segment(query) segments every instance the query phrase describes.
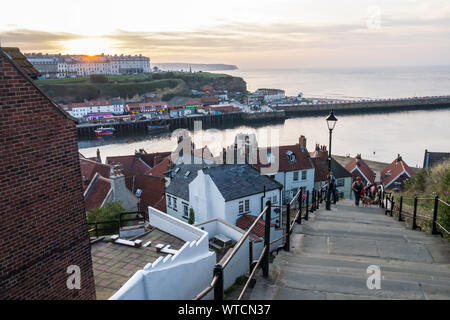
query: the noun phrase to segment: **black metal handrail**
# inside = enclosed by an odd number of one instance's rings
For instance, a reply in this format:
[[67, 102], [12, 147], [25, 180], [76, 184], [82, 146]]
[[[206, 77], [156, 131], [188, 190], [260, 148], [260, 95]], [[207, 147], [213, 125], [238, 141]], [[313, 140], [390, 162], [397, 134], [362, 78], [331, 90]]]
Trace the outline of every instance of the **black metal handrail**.
[[[271, 203], [269, 199], [264, 208], [235, 246], [233, 248], [231, 252], [223, 263], [224, 264], [216, 264], [213, 273], [213, 278], [210, 285], [197, 295], [193, 300], [200, 300], [214, 288], [214, 300], [223, 300], [223, 273], [224, 269], [235, 255], [239, 249], [244, 243], [249, 236], [253, 229], [261, 218], [266, 214], [266, 219], [269, 223], [265, 223], [265, 227], [264, 248], [269, 247], [270, 238], [270, 221]], [[269, 260], [268, 262], [269, 255], [268, 257], [269, 250], [262, 250], [268, 253], [264, 255], [264, 260], [268, 259], [265, 265], [267, 264], [267, 272], [263, 272], [268, 275], [268, 268]]]
[[[255, 220], [227, 256], [225, 260], [222, 264], [216, 264], [213, 271], [213, 277], [211, 282], [208, 286], [195, 296], [193, 300], [200, 300], [205, 297], [208, 293], [214, 290], [214, 300], [223, 300], [224, 290], [224, 270], [235, 255], [242, 246], [260, 219], [266, 214], [265, 221], [272, 221], [271, 216], [272, 207], [281, 208], [280, 215], [283, 211], [283, 208], [286, 208], [286, 230], [285, 235], [271, 241], [270, 238], [270, 223], [265, 223], [264, 245], [261, 254], [257, 260], [253, 260], [253, 243], [249, 241], [249, 269], [250, 273], [246, 283], [243, 288], [238, 298], [239, 301], [244, 294], [256, 272], [257, 268], [262, 264], [263, 273], [263, 277], [268, 277], [269, 273], [269, 264], [270, 246], [275, 243], [285, 238], [285, 244], [277, 248], [277, 251], [281, 249], [289, 251], [290, 243], [290, 236], [296, 222], [300, 224], [302, 219], [308, 220], [308, 213], [318, 209], [323, 200], [322, 193], [313, 189], [311, 200], [311, 207], [309, 207], [310, 192], [306, 190], [305, 207], [305, 214], [302, 218], [303, 196], [303, 187], [301, 187], [290, 201], [285, 205], [272, 205], [270, 201], [267, 201], [263, 211], [257, 216]], [[297, 212], [292, 223], [290, 221], [290, 209], [297, 203], [298, 205]]]
[[256, 272], [257, 269], [266, 253], [267, 247], [264, 247], [259, 257], [255, 264], [254, 267], [252, 262], [252, 267], [251, 272], [237, 300], [241, 300], [241, 299], [245, 292], [251, 280]]
[[[411, 198], [405, 198], [402, 196], [400, 196], [398, 207], [398, 220], [403, 221], [402, 216], [408, 216], [412, 217], [412, 229], [423, 229], [417, 225], [417, 218], [425, 220], [432, 220], [431, 234], [436, 235], [440, 235], [443, 237], [442, 233], [438, 231], [438, 227], [446, 233], [450, 235], [450, 232], [446, 229], [437, 221], [438, 215], [439, 202], [440, 202], [450, 207], [450, 204], [445, 201], [441, 200], [437, 195], [433, 198], [421, 198], [417, 197]], [[433, 218], [417, 214], [418, 202], [420, 200], [434, 200], [434, 205], [432, 215]], [[385, 199], [386, 201], [385, 216], [390, 212], [390, 216], [393, 216], [394, 209], [395, 203], [393, 193], [383, 192], [380, 196], [380, 206], [383, 206]], [[414, 201], [413, 209], [413, 213], [403, 212], [403, 200], [405, 199]], [[387, 203], [390, 202], [390, 208], [388, 208]]]

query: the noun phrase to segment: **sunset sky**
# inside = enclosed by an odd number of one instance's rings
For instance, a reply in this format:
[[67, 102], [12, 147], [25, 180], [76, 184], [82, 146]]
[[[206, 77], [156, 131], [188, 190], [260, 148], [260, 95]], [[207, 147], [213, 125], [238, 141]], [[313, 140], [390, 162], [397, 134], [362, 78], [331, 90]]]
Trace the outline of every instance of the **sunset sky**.
[[18, 46], [24, 52], [37, 52], [87, 54], [107, 53], [142, 54], [150, 57], [152, 62], [234, 63], [243, 68], [322, 66], [329, 67], [354, 66], [450, 64], [450, 0], [392, 0], [388, 1], [344, 0], [263, 0], [253, 1], [233, 0], [219, 1], [215, 0], [117, 1], [68, 1], [40, 0], [26, 3], [10, 1], [3, 3], [0, 24], [0, 42], [2, 46]]

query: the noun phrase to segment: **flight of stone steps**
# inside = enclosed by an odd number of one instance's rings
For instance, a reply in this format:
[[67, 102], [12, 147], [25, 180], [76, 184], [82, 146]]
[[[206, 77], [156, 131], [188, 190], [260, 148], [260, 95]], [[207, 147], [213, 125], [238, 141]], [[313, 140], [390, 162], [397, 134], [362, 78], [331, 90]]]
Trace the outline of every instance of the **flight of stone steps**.
[[[324, 210], [324, 204], [301, 225], [296, 225], [291, 240], [290, 252], [280, 251], [270, 265], [270, 277], [266, 279], [259, 277], [249, 299], [391, 299], [450, 299], [450, 245], [448, 240], [419, 231], [410, 230], [405, 222], [398, 222], [392, 217], [384, 215], [384, 211], [375, 206], [369, 208], [357, 207], [348, 200], [344, 200], [333, 206], [331, 211]], [[366, 270], [370, 265], [380, 269], [380, 289], [368, 289], [367, 279], [374, 274]]]

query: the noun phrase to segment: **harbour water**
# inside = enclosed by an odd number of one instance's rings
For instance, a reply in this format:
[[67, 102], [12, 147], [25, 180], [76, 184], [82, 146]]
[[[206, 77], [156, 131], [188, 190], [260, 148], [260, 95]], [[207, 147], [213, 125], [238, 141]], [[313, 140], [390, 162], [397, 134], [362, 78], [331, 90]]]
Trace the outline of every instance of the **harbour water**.
[[[344, 115], [337, 114], [338, 121], [333, 132], [332, 154], [343, 155], [361, 153], [363, 158], [384, 162], [391, 162], [399, 152], [410, 166], [422, 166], [423, 162], [424, 150], [435, 151], [450, 151], [450, 109], [439, 110], [387, 113]], [[312, 152], [316, 143], [328, 145], [328, 131], [325, 120], [321, 117], [288, 118], [283, 124], [270, 124], [254, 127], [250, 125], [240, 126], [230, 129], [215, 129], [203, 130], [192, 134], [197, 147], [207, 145], [216, 156], [223, 147], [232, 144], [236, 133], [256, 133], [260, 146], [294, 144], [298, 142], [298, 137], [303, 134], [307, 137], [307, 147]], [[97, 148], [100, 149], [103, 159], [108, 156], [133, 154], [136, 149], [143, 148], [148, 152], [171, 151], [176, 147], [176, 137], [170, 133], [155, 135], [134, 136], [130, 138], [105, 137], [79, 142], [80, 152], [87, 157], [95, 157]], [[268, 140], [271, 135], [279, 137], [273, 141]]]

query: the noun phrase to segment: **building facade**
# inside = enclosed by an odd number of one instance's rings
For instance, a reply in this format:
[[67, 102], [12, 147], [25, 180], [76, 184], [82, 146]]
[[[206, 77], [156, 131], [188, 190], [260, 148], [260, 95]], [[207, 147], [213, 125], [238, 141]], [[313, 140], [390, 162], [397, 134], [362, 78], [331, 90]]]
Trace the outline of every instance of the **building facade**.
[[140, 55], [106, 55], [102, 54], [93, 56], [85, 55], [71, 55], [51, 54], [31, 53], [25, 55], [28, 59], [41, 73], [44, 78], [61, 78], [73, 76], [89, 76], [95, 74], [114, 75], [151, 73], [150, 58]]
[[75, 118], [80, 119], [92, 117], [96, 117], [97, 114], [123, 115], [125, 111], [125, 105], [123, 99], [111, 99], [109, 100], [98, 100], [88, 101], [80, 103], [74, 103], [66, 105], [61, 105], [63, 109]]

